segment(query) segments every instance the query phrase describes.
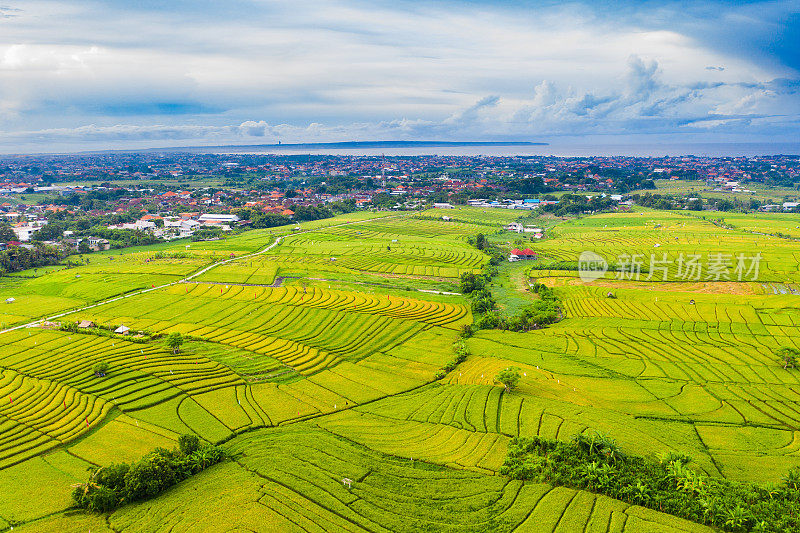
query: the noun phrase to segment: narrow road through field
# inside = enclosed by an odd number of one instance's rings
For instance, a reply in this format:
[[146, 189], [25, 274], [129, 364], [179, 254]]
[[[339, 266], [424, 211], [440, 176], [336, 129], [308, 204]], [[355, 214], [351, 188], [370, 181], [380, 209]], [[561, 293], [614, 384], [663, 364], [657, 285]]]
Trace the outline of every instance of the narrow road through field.
[[[279, 244], [285, 238], [282, 236], [277, 238], [273, 243], [261, 250], [241, 256], [218, 261], [200, 269], [200, 270], [181, 279], [176, 281], [148, 288], [117, 296], [92, 304], [78, 308], [72, 309], [47, 317], [41, 317], [31, 322], [0, 330], [0, 334], [31, 327], [34, 327], [44, 321], [51, 321], [66, 316], [70, 314], [95, 308], [113, 302], [165, 288], [181, 283], [186, 283], [215, 268], [236, 261], [251, 258], [265, 253], [269, 251]], [[303, 230], [289, 234], [294, 235], [302, 233], [309, 233], [321, 230], [335, 227], [339, 227], [351, 224], [368, 222], [376, 220], [395, 217], [380, 217], [376, 218], [355, 221], [332, 225], [310, 230]]]
[[203, 274], [216, 267], [229, 263], [238, 259], [243, 259], [256, 256], [267, 252], [279, 244], [283, 237], [278, 237], [272, 244], [262, 250], [236, 258], [231, 258], [214, 263], [180, 280], [141, 290], [118, 296], [79, 308], [70, 310], [48, 317], [38, 319], [32, 322], [20, 325], [0, 331], [0, 334], [16, 330], [35, 326], [43, 321], [50, 321], [74, 313], [98, 307], [113, 302], [154, 291], [158, 290], [191, 280]]

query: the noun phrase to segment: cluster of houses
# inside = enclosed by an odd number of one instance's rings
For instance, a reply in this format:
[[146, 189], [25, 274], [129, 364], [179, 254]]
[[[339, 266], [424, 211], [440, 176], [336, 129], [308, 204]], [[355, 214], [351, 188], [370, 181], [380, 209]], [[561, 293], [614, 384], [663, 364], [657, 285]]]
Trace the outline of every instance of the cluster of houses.
[[760, 209], [764, 211], [778, 211], [782, 210], [785, 211], [794, 211], [800, 209], [800, 202], [784, 202], [781, 204], [771, 204], [763, 205]]
[[[176, 216], [162, 216], [147, 214], [133, 222], [107, 226], [109, 230], [121, 229], [148, 232], [156, 237], [168, 240], [191, 237], [198, 229], [212, 227], [219, 228], [223, 231], [230, 231], [240, 220], [236, 214], [203, 214], [196, 213], [181, 213]], [[41, 212], [18, 212], [9, 204], [1, 204], [0, 209], [0, 216], [8, 220], [17, 240], [0, 243], [0, 250], [6, 249], [7, 245], [28, 247], [33, 245], [24, 244], [32, 240], [35, 234], [48, 224], [45, 210]], [[72, 231], [65, 231], [59, 242], [76, 250], [87, 248], [91, 251], [110, 250], [110, 242], [106, 239], [98, 237], [76, 237]]]
[[[97, 326], [93, 321], [89, 320], [82, 320], [77, 323], [77, 328], [83, 330], [95, 329]], [[112, 331], [113, 333], [126, 336], [131, 333], [131, 329], [125, 325], [121, 325]]]
[[533, 225], [524, 225], [518, 222], [513, 222], [509, 224], [502, 227], [507, 231], [518, 233], [533, 233], [532, 237], [536, 239], [542, 239], [544, 232], [544, 230]]
[[164, 217], [147, 214], [134, 222], [108, 226], [108, 229], [126, 229], [147, 232], [157, 237], [169, 240], [190, 237], [199, 229], [206, 227], [214, 227], [219, 228], [223, 231], [231, 231], [233, 225], [241, 221], [236, 214], [216, 214], [182, 213], [177, 216], [168, 216]]
[[517, 200], [505, 199], [501, 201], [481, 199], [468, 200], [468, 205], [475, 207], [488, 208], [501, 208], [510, 209], [533, 210], [545, 205], [557, 204], [558, 201], [551, 200], [529, 199]]
[[[532, 210], [547, 205], [557, 204], [558, 200], [551, 200], [529, 199], [519, 200], [505, 199], [501, 201], [482, 199], [472, 199], [467, 202], [469, 206], [484, 208], [496, 208], [513, 209]], [[455, 207], [449, 203], [434, 203], [432, 208], [445, 209], [454, 209]], [[619, 200], [623, 199], [620, 195]]]

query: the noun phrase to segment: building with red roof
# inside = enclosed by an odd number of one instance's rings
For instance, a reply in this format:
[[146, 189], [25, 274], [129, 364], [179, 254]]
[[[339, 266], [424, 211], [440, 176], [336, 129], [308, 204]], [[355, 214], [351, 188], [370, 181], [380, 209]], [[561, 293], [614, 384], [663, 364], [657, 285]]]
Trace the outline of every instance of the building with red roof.
[[538, 254], [529, 248], [526, 248], [522, 250], [516, 248], [511, 250], [509, 257], [509, 261], [511, 262], [523, 260], [534, 260], [538, 259]]

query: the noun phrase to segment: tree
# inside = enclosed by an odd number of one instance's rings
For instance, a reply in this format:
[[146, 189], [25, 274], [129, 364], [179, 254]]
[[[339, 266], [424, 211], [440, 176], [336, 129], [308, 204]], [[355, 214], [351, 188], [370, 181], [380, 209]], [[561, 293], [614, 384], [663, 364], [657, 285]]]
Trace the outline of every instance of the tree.
[[0, 242], [4, 242], [17, 240], [17, 236], [12, 229], [7, 223], [2, 223], [4, 224], [0, 224]]
[[190, 455], [199, 449], [200, 443], [198, 436], [191, 434], [184, 434], [179, 437], [178, 443], [180, 452], [185, 455]]
[[106, 361], [102, 361], [95, 364], [92, 369], [93, 373], [98, 377], [105, 377], [109, 369], [109, 365]]
[[124, 476], [125, 496], [128, 501], [136, 501], [154, 496], [175, 483], [178, 478], [173, 463], [167, 455], [160, 451], [150, 453], [131, 466]]
[[687, 202], [687, 207], [689, 210], [698, 211], [702, 211], [703, 209], [703, 203], [702, 199], [698, 198], [694, 199]]
[[521, 377], [518, 367], [509, 367], [500, 371], [495, 378], [495, 382], [499, 382], [504, 386], [506, 391], [509, 392], [515, 388]]
[[460, 282], [460, 289], [463, 294], [469, 294], [477, 290], [483, 289], [485, 285], [485, 280], [483, 276], [475, 274], [471, 272], [466, 272], [462, 274]]
[[183, 336], [179, 333], [176, 332], [169, 335], [166, 340], [166, 344], [173, 352], [173, 354], [178, 354], [181, 346], [184, 342]]
[[784, 369], [796, 368], [798, 355], [800, 355], [800, 351], [796, 349], [789, 347], [783, 347], [776, 352], [780, 362], [783, 364]]
[[487, 242], [485, 236], [481, 233], [479, 233], [476, 237], [475, 244], [476, 242], [476, 248], [480, 250], [484, 250], [487, 246]]
[[483, 314], [493, 310], [496, 308], [496, 303], [491, 294], [486, 295], [482, 295], [476, 298], [472, 302], [472, 309], [475, 314]]

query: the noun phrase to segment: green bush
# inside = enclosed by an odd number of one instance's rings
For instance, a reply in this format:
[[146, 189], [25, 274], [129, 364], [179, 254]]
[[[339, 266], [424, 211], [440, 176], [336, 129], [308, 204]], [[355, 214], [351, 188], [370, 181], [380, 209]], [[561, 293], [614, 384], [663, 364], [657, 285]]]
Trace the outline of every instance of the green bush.
[[470, 294], [473, 292], [484, 288], [487, 281], [484, 276], [475, 274], [471, 272], [466, 272], [462, 274], [459, 287], [461, 292], [464, 294]]
[[502, 384], [508, 392], [512, 391], [518, 383], [521, 377], [518, 367], [509, 367], [500, 371], [495, 377], [495, 381]]
[[148, 454], [138, 461], [132, 464], [124, 478], [124, 494], [126, 501], [135, 501], [149, 498], [158, 494], [168, 487], [174, 485], [179, 480], [175, 468], [175, 461], [171, 456], [159, 450]]
[[175, 484], [224, 459], [225, 455], [224, 450], [215, 446], [201, 444], [196, 435], [184, 435], [179, 438], [179, 448], [172, 450], [159, 448], [151, 452], [132, 464], [120, 463], [92, 470], [87, 483], [79, 485], [72, 494], [75, 505], [91, 512], [107, 512], [129, 502], [144, 500], [153, 497]]
[[800, 530], [800, 467], [796, 467], [788, 472], [782, 485], [760, 485], [709, 477], [689, 467], [690, 458], [676, 453], [661, 454], [660, 461], [625, 455], [615, 440], [598, 433], [591, 435], [578, 435], [570, 442], [546, 440], [538, 437], [512, 439], [501, 473], [515, 479], [530, 480], [598, 492], [631, 504], [635, 504], [729, 531], [754, 531], [787, 532]]
[[94, 374], [99, 377], [104, 377], [108, 373], [109, 367], [109, 363], [105, 362], [106, 361], [102, 361], [95, 364], [92, 368]]
[[189, 455], [197, 451], [200, 447], [200, 441], [197, 435], [190, 434], [180, 435], [178, 442], [180, 452], [185, 455]]

